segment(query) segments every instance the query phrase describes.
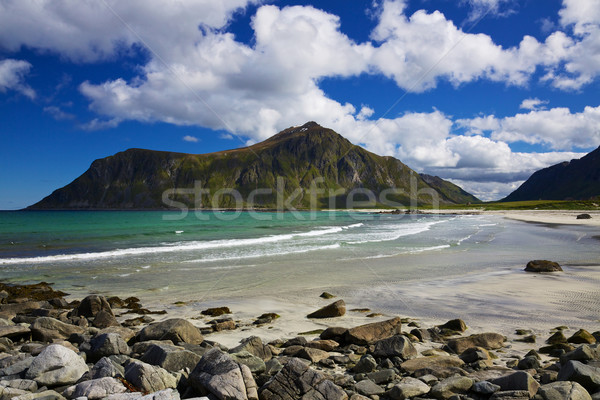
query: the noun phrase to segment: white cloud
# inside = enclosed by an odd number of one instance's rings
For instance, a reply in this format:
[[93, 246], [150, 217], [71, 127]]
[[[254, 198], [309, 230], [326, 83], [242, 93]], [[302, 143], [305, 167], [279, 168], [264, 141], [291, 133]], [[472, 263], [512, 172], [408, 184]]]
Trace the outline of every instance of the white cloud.
[[[466, 33], [442, 13], [419, 11], [407, 16], [404, 1], [385, 0], [379, 10], [377, 26], [366, 43], [356, 43], [340, 31], [340, 18], [312, 7], [261, 6], [251, 20], [255, 38], [252, 46], [237, 41], [226, 29], [233, 13], [259, 0], [183, 0], [166, 4], [157, 0], [141, 0], [96, 2], [92, 0], [0, 0], [0, 50], [16, 51], [23, 47], [57, 54], [74, 62], [92, 62], [118, 57], [140, 48], [149, 54], [148, 63], [139, 67], [139, 76], [129, 80], [119, 78], [100, 83], [82, 82], [79, 90], [90, 102], [90, 109], [101, 115], [81, 127], [89, 130], [111, 128], [127, 120], [207, 127], [243, 136], [252, 144], [288, 127], [314, 119], [378, 153], [395, 156], [417, 169], [471, 182], [481, 177], [503, 183], [524, 179], [535, 169], [575, 154], [567, 151], [599, 145], [598, 108], [587, 107], [581, 114], [558, 108], [542, 111], [543, 102], [530, 98], [521, 105], [532, 112], [499, 119], [491, 114], [455, 121], [441, 111], [406, 113], [400, 117], [370, 120], [375, 111], [370, 106], [344, 103], [330, 99], [318, 84], [324, 77], [351, 77], [363, 74], [383, 74], [407, 92], [420, 92], [431, 89], [444, 80], [457, 85], [484, 79], [509, 85], [527, 85], [536, 71], [544, 70], [544, 81], [562, 89], [577, 89], [594, 80], [600, 72], [597, 0], [565, 0], [559, 21], [564, 31], [553, 32], [543, 42], [526, 35], [517, 46], [505, 48], [495, 43], [489, 35]], [[510, 151], [509, 142], [542, 143], [560, 152], [527, 155]], [[0, 88], [28, 92], [21, 79], [31, 66], [23, 61], [16, 70], [17, 83], [2, 86], [4, 73], [0, 73]], [[470, 0], [474, 13], [477, 7], [490, 7], [495, 14], [504, 12], [507, 0]], [[469, 136], [458, 136], [455, 127], [466, 129]]]
[[0, 61], [0, 93], [4, 93], [10, 90], [16, 91], [32, 99], [35, 98], [35, 91], [24, 82], [25, 75], [27, 75], [32, 67], [30, 63], [22, 60], [6, 59]]
[[512, 14], [514, 11], [509, 7], [504, 6], [510, 6], [515, 0], [463, 0], [463, 2], [470, 5], [472, 9], [469, 15], [469, 21], [475, 21], [488, 16], [499, 16], [503, 17]]
[[76, 118], [75, 115], [66, 112], [56, 106], [46, 106], [48, 107], [44, 107], [43, 111], [48, 114], [52, 116], [55, 120], [59, 121], [64, 120], [73, 120]]
[[545, 105], [549, 103], [549, 101], [544, 101], [537, 98], [529, 98], [531, 99], [527, 99], [523, 100], [519, 107], [520, 109], [535, 110], [545, 109]]
[[196, 143], [200, 140], [198, 138], [190, 135], [187, 135], [182, 138], [183, 141], [194, 143]]

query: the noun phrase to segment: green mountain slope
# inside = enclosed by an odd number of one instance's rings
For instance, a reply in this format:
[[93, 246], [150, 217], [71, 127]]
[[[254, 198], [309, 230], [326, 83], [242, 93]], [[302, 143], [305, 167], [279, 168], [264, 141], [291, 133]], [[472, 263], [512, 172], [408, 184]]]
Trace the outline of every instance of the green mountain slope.
[[505, 202], [514, 201], [539, 200], [586, 200], [600, 195], [600, 147], [582, 158], [562, 163], [537, 171], [517, 189], [501, 201]]
[[[246, 148], [199, 155], [132, 149], [93, 162], [89, 169], [73, 182], [33, 205], [28, 209], [160, 209], [188, 207], [193, 208], [238, 208], [242, 207], [289, 208], [316, 208], [349, 207], [348, 198], [358, 201], [375, 200], [361, 206], [390, 206], [395, 207], [432, 204], [432, 189], [437, 193], [441, 204], [477, 202], [476, 198], [450, 183], [437, 178], [428, 178], [429, 182], [395, 158], [379, 156], [351, 143], [340, 135], [313, 122], [301, 126], [287, 129], [265, 141]], [[371, 191], [375, 196], [368, 198], [366, 191]]]

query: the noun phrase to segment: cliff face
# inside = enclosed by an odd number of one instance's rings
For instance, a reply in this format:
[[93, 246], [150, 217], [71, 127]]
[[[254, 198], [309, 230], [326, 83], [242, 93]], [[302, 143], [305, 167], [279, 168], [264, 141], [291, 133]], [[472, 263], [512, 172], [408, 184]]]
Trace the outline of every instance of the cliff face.
[[[347, 194], [355, 189], [373, 191], [380, 206], [382, 193], [388, 201], [411, 205], [411, 193], [420, 205], [432, 203], [432, 190], [439, 194], [440, 203], [457, 203], [478, 202], [476, 198], [456, 186], [437, 177], [421, 176], [395, 158], [379, 156], [353, 144], [335, 132], [311, 122], [299, 127], [289, 128], [265, 141], [246, 148], [199, 155], [132, 149], [93, 162], [89, 169], [77, 179], [29, 208], [34, 209], [153, 209], [178, 208], [183, 204], [188, 207], [211, 207], [220, 208], [256, 206], [274, 208], [283, 201], [288, 205], [300, 208], [346, 207]], [[221, 189], [234, 189], [239, 195], [237, 199]], [[365, 196], [358, 193], [354, 200], [366, 200]]]
[[600, 195], [600, 147], [580, 159], [565, 162], [537, 171], [525, 182], [517, 189], [502, 201], [549, 200], [586, 200]]

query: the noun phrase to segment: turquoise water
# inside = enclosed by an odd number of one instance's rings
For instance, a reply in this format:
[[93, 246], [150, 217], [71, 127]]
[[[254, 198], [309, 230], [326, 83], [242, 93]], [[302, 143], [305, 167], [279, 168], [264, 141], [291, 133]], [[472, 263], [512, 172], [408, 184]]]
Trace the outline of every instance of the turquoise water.
[[497, 216], [461, 216], [401, 215], [336, 212], [264, 213], [207, 212], [182, 215], [177, 212], [4, 212], [0, 213], [0, 279], [11, 282], [50, 281], [58, 288], [78, 296], [94, 292], [110, 295], [134, 295], [152, 301], [202, 300], [264, 296], [296, 297], [336, 288], [340, 292], [350, 293], [357, 288], [386, 284], [409, 284], [442, 277], [453, 278], [481, 274], [522, 265], [531, 259], [546, 258], [569, 264], [598, 263], [598, 229], [585, 227], [555, 227], [510, 221]]

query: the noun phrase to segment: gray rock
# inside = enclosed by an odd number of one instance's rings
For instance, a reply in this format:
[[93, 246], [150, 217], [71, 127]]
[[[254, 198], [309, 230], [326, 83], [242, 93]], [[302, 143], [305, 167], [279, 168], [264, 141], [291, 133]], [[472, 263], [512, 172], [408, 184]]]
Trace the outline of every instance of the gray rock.
[[231, 358], [238, 363], [246, 365], [249, 369], [251, 373], [256, 374], [260, 374], [266, 371], [266, 366], [264, 361], [260, 358], [252, 354], [247, 351], [242, 351], [235, 353], [231, 354]]
[[304, 347], [294, 355], [295, 357], [302, 358], [311, 361], [312, 363], [316, 363], [329, 357], [329, 353], [325, 351], [313, 348], [308, 348]]
[[498, 378], [490, 380], [490, 382], [501, 387], [501, 391], [526, 391], [529, 393], [529, 397], [533, 397], [537, 391], [540, 386], [538, 382], [528, 373], [524, 371], [520, 371]]
[[600, 386], [600, 368], [596, 368], [582, 363], [578, 361], [573, 361], [571, 360], [561, 367], [557, 379], [560, 381], [573, 381], [578, 383], [591, 393], [599, 392]]
[[388, 392], [388, 396], [393, 400], [404, 400], [410, 398], [420, 396], [429, 393], [431, 389], [427, 384], [418, 379], [410, 377], [405, 377]]
[[178, 392], [176, 390], [170, 389], [167, 389], [152, 393], [145, 396], [140, 397], [139, 400], [180, 400], [180, 396]]
[[486, 381], [479, 381], [474, 384], [471, 390], [476, 393], [484, 395], [490, 395], [496, 392], [501, 390], [501, 386], [490, 383], [492, 382]]
[[39, 392], [25, 394], [15, 397], [13, 397], [12, 400], [65, 400], [65, 398], [61, 395], [55, 391], [51, 390], [47, 390]]
[[9, 400], [15, 397], [17, 397], [21, 395], [25, 395], [32, 392], [30, 392], [22, 389], [2, 386], [0, 383], [0, 399], [3, 400]]
[[466, 337], [453, 339], [447, 342], [447, 348], [452, 352], [459, 354], [472, 347], [481, 347], [488, 350], [502, 348], [506, 339], [504, 336], [496, 333], [483, 333], [481, 334], [477, 334]]
[[307, 316], [307, 318], [321, 319], [322, 318], [330, 318], [339, 317], [345, 315], [346, 311], [346, 306], [344, 300], [339, 300], [337, 301], [319, 309], [319, 310], [315, 311]]
[[370, 380], [378, 384], [381, 384], [390, 382], [395, 379], [396, 375], [394, 369], [388, 368], [390, 369], [385, 369], [377, 371], [376, 371], [366, 374], [366, 377]]
[[302, 361], [296, 358], [291, 358], [285, 365], [283, 369], [264, 385], [260, 388], [260, 396], [261, 400], [293, 400], [299, 398], [308, 399], [331, 400], [346, 400], [348, 396], [345, 391], [328, 379], [321, 373], [312, 369]]
[[2, 386], [22, 390], [32, 392], [38, 391], [38, 386], [36, 382], [32, 380], [22, 379], [14, 379], [12, 380], [4, 380], [0, 381], [0, 386]]
[[370, 396], [384, 394], [385, 390], [374, 382], [368, 379], [357, 382], [354, 388], [356, 392], [362, 395], [366, 396]]
[[1, 360], [0, 361], [0, 377], [5, 376], [17, 375], [29, 368], [34, 359], [32, 356], [22, 353], [15, 356], [7, 357]]
[[560, 381], [544, 385], [540, 387], [535, 398], [538, 400], [593, 400], [585, 388], [576, 382]]
[[377, 366], [377, 363], [373, 356], [369, 354], [367, 354], [361, 357], [361, 358], [356, 364], [352, 370], [353, 372], [358, 373], [366, 373], [371, 372], [375, 370]]
[[103, 377], [105, 378], [96, 379], [82, 382], [66, 389], [63, 393], [64, 397], [71, 398], [86, 397], [91, 400], [101, 399], [113, 394], [125, 393], [127, 389], [120, 380], [110, 377]]
[[418, 355], [417, 351], [410, 341], [404, 336], [400, 335], [396, 335], [389, 338], [383, 339], [375, 342], [375, 348], [372, 354], [376, 357], [381, 357], [390, 358], [396, 356], [400, 357], [403, 360], [413, 359]]
[[16, 340], [30, 335], [31, 331], [29, 327], [18, 325], [14, 325], [10, 326], [0, 326], [0, 337], [4, 337], [14, 339]]
[[157, 323], [150, 324], [141, 331], [139, 335], [140, 341], [157, 340], [170, 340], [175, 344], [182, 342], [193, 344], [200, 344], [204, 341], [199, 329], [186, 320], [184, 319], [174, 318], [176, 319], [170, 319]]
[[510, 390], [508, 391], [499, 391], [493, 394], [490, 398], [490, 400], [528, 400], [530, 399], [528, 391], [524, 390], [518, 391], [520, 390]]
[[469, 378], [460, 376], [461, 377], [453, 377], [445, 379], [436, 384], [431, 390], [431, 395], [438, 399], [447, 399], [458, 394], [462, 394], [467, 392], [473, 385], [473, 380]]
[[188, 368], [191, 372], [202, 357], [190, 351], [186, 350], [181, 347], [170, 345], [159, 344], [157, 345], [153, 345], [148, 348], [141, 358], [142, 361], [153, 365], [157, 365], [171, 372], [176, 372]]
[[92, 379], [97, 379], [107, 377], [114, 377], [118, 375], [124, 376], [124, 368], [120, 365], [113, 362], [107, 357], [103, 357], [91, 368], [89, 377]]
[[169, 388], [175, 388], [177, 385], [177, 379], [167, 371], [157, 366], [154, 366], [137, 360], [128, 364], [125, 368], [125, 379], [138, 389], [148, 393], [158, 391]]
[[36, 381], [39, 385], [51, 387], [65, 385], [70, 385], [78, 381], [81, 376], [89, 370], [84, 360], [72, 350], [58, 344], [54, 344], [47, 347], [34, 359], [26, 373], [25, 377]]
[[266, 367], [265, 373], [270, 374], [268, 375], [273, 375], [277, 373], [283, 369], [283, 366], [279, 360], [275, 358], [273, 358], [265, 363], [265, 367]]
[[461, 367], [466, 364], [459, 358], [455, 356], [430, 356], [428, 357], [422, 357], [416, 358], [403, 362], [400, 366], [400, 368], [410, 374], [413, 374], [416, 370], [438, 368]]
[[517, 368], [521, 370], [536, 369], [541, 368], [541, 364], [539, 359], [537, 358], [539, 357], [531, 356], [527, 356], [518, 361]]
[[567, 353], [563, 354], [560, 358], [561, 363], [563, 364], [570, 360], [579, 361], [586, 362], [584, 361], [596, 360], [599, 358], [598, 349], [591, 346], [587, 344], [584, 344]]
[[[349, 329], [345, 332], [344, 337], [345, 341], [348, 343], [360, 345], [370, 344], [379, 340], [385, 339], [401, 333], [401, 319], [397, 317], [390, 320], [362, 325], [354, 328]], [[327, 339], [329, 338], [322, 335], [321, 339]]]
[[92, 360], [99, 360], [100, 358], [112, 355], [119, 355], [121, 354], [126, 355], [130, 354], [130, 349], [126, 342], [116, 333], [105, 333], [94, 337], [90, 342], [91, 348], [90, 354]]
[[97, 328], [101, 329], [106, 328], [113, 326], [120, 326], [114, 315], [111, 311], [104, 310], [100, 310], [96, 315], [93, 320], [92, 325]]
[[55, 339], [67, 340], [72, 334], [81, 334], [84, 332], [84, 328], [70, 324], [65, 323], [50, 317], [38, 317], [31, 325], [32, 336], [34, 340], [45, 342], [50, 342]]
[[215, 348], [214, 348], [205, 353], [190, 375], [189, 380], [191, 386], [203, 395], [211, 394], [220, 399], [258, 399], [256, 384], [249, 369], [246, 365], [240, 364], [236, 362], [226, 354]]
[[239, 345], [229, 350], [230, 353], [238, 353], [242, 351], [246, 351], [260, 358], [266, 362], [272, 358], [272, 353], [270, 348], [268, 345], [264, 345], [259, 337], [255, 336], [251, 336], [242, 340]]

